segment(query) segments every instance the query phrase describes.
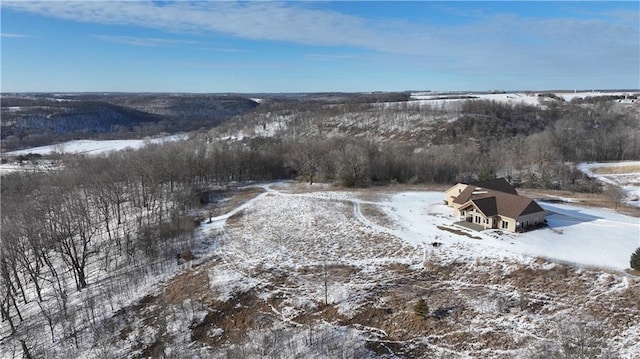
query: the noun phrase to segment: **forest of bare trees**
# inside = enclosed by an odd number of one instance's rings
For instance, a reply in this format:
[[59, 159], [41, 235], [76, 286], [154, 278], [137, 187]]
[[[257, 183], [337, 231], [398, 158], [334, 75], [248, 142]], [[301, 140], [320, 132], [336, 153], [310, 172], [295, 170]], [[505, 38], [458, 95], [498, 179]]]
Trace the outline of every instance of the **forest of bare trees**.
[[[150, 271], [162, 272], [164, 267], [175, 261], [175, 255], [193, 247], [193, 231], [199, 220], [192, 211], [207, 203], [206, 190], [214, 186], [251, 180], [272, 180], [284, 177], [281, 164], [268, 153], [255, 150], [234, 150], [230, 148], [208, 148], [201, 144], [183, 142], [164, 145], [151, 145], [141, 150], [115, 153], [107, 157], [87, 158], [79, 156], [66, 158], [64, 169], [47, 172], [24, 172], [7, 175], [2, 178], [2, 213], [0, 259], [0, 310], [2, 322], [9, 329], [1, 334], [22, 343], [26, 349], [43, 350], [49, 345], [31, 339], [33, 331], [41, 330], [34, 324], [41, 318], [46, 318], [51, 343], [70, 338], [77, 343], [80, 330], [99, 327], [97, 309], [97, 302], [103, 307], [114, 301], [116, 297], [139, 284]], [[84, 292], [82, 301], [69, 301], [72, 293]]]

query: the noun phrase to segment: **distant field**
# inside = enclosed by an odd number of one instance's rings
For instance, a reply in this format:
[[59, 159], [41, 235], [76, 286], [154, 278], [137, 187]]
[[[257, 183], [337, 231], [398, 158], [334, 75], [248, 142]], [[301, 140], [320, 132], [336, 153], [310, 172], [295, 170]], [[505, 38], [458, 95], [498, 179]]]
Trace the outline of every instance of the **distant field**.
[[640, 165], [628, 165], [624, 166], [614, 166], [600, 167], [596, 167], [591, 169], [592, 172], [598, 174], [617, 174], [636, 173], [636, 172], [640, 173]]

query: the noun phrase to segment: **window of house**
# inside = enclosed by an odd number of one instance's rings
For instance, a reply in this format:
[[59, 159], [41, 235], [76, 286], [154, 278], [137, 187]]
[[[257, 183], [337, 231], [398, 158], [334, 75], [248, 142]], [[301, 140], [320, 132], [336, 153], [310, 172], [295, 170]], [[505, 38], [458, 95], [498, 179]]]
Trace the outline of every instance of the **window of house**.
[[502, 223], [502, 229], [508, 229], [508, 222], [503, 220]]

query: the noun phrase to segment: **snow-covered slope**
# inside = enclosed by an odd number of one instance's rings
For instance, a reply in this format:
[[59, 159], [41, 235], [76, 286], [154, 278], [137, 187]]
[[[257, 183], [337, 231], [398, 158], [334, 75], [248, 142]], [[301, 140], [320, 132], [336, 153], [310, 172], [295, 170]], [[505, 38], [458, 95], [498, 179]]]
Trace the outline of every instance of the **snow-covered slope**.
[[[305, 185], [280, 182], [261, 186], [266, 192], [245, 198], [199, 226], [195, 234], [194, 261], [172, 264], [143, 280], [147, 286], [123, 292], [127, 299], [115, 303], [97, 296], [98, 326], [105, 333], [98, 346], [90, 338], [92, 327], [79, 323], [79, 343], [74, 345], [72, 339], [59, 337], [52, 343], [45, 328], [35, 340], [52, 357], [171, 357], [179, 347], [181, 357], [348, 358], [432, 357], [501, 359], [527, 357], [540, 345], [554, 348], [566, 344], [567, 329], [558, 325], [576, 326], [592, 340], [592, 351], [600, 347], [612, 350], [611, 356], [630, 359], [640, 356], [640, 324], [631, 319], [638, 316], [640, 302], [636, 302], [640, 281], [621, 271], [627, 267], [629, 254], [639, 245], [640, 224], [637, 219], [606, 210], [542, 203], [548, 214], [549, 227], [522, 234], [508, 234], [497, 231], [467, 232], [453, 226], [452, 209], [442, 204], [443, 192], [376, 189], [341, 191], [322, 185]], [[85, 296], [120, 278], [104, 278], [69, 299], [75, 308], [83, 308]], [[0, 357], [21, 357], [18, 340], [3, 345], [0, 340]], [[416, 315], [415, 304], [420, 298], [427, 301], [427, 316]], [[46, 328], [45, 318], [34, 321]], [[571, 262], [574, 266], [555, 262]]]
[[25, 155], [31, 153], [45, 155], [49, 155], [54, 152], [80, 154], [85, 154], [96, 155], [114, 151], [119, 151], [128, 148], [137, 149], [142, 147], [147, 143], [158, 143], [170, 141], [178, 141], [186, 138], [186, 135], [173, 135], [173, 136], [151, 139], [113, 140], [74, 140], [54, 145], [50, 145], [24, 149], [5, 153], [7, 155], [12, 156]]

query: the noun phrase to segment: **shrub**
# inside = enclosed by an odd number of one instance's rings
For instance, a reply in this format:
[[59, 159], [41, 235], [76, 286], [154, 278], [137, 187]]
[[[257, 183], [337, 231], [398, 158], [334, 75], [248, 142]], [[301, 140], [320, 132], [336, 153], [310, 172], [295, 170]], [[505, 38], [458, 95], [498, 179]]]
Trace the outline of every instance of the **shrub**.
[[181, 254], [181, 258], [186, 262], [190, 261], [193, 259], [193, 255], [192, 251], [187, 249], [188, 250], [184, 250]]
[[638, 248], [637, 248], [635, 252], [631, 255], [630, 260], [630, 265], [632, 269], [640, 271], [640, 247]]
[[417, 302], [414, 306], [414, 313], [419, 316], [424, 318], [428, 316], [429, 314], [429, 310], [428, 305], [427, 305], [425, 300], [421, 298]]

